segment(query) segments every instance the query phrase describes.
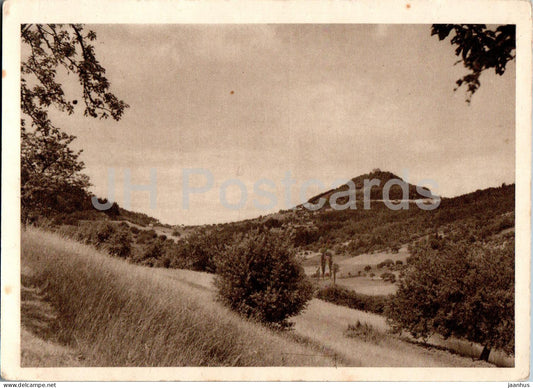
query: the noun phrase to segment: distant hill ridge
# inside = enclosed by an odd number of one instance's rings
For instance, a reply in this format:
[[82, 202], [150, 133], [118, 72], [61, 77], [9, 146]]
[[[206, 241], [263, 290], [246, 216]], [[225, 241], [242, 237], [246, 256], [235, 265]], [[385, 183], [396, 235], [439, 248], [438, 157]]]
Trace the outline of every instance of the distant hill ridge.
[[[344, 192], [344, 195], [339, 197], [336, 201], [337, 204], [345, 204], [350, 199], [347, 192], [355, 187], [355, 197], [356, 201], [363, 201], [364, 197], [365, 181], [370, 189], [369, 196], [369, 200], [384, 200], [383, 192], [387, 182], [391, 182], [389, 189], [389, 200], [403, 200], [403, 189], [398, 182], [404, 182], [407, 186], [408, 200], [429, 199], [432, 195], [431, 191], [425, 187], [413, 185], [391, 172], [376, 169], [369, 173], [360, 175], [352, 179], [343, 185], [319, 194], [309, 199], [307, 203], [317, 204], [322, 198], [326, 200], [325, 207], [328, 207], [330, 198], [334, 194]], [[379, 184], [370, 186], [374, 179], [374, 182], [379, 181]]]

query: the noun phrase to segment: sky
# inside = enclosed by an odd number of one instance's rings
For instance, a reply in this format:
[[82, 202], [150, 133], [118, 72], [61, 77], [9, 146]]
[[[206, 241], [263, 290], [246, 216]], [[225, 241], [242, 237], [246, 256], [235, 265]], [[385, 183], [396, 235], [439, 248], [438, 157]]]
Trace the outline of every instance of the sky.
[[[487, 72], [481, 75], [481, 86], [468, 105], [464, 88], [454, 91], [455, 81], [467, 73], [462, 64], [453, 65], [458, 60], [450, 43], [431, 36], [429, 25], [306, 25], [94, 25], [88, 27], [96, 32], [95, 53], [104, 67], [114, 93], [130, 105], [121, 121], [91, 119], [83, 116], [82, 107], [73, 116], [51, 111], [52, 122], [67, 132], [77, 136], [73, 146], [84, 150], [81, 157], [93, 185], [91, 191], [100, 196], [110, 197], [108, 177], [109, 169], [115, 169], [114, 199], [124, 207], [125, 174], [130, 174], [133, 185], [149, 185], [151, 169], [155, 174], [154, 202], [147, 191], [133, 191], [129, 207], [171, 224], [198, 224], [234, 221], [271, 213], [296, 205], [331, 186], [378, 168], [396, 173], [414, 184], [429, 178], [437, 184], [429, 186], [435, 194], [450, 197], [515, 181], [515, 63], [511, 63], [503, 77]], [[63, 84], [68, 97], [79, 98], [79, 87], [75, 78], [68, 77]], [[194, 194], [186, 188], [206, 188]], [[287, 190], [287, 174], [292, 182]], [[258, 188], [271, 193], [261, 195]]]

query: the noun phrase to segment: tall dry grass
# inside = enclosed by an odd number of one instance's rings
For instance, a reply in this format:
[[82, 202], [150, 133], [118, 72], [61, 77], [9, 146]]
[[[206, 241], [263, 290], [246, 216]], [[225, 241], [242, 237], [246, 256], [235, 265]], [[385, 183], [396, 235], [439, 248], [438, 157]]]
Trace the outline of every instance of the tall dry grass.
[[325, 354], [301, 358], [297, 354], [310, 353], [308, 348], [262, 326], [242, 319], [214, 301], [212, 293], [173, 279], [149, 268], [132, 265], [104, 254], [95, 249], [41, 230], [29, 228], [22, 233], [23, 287], [40, 287], [47, 302], [54, 308], [56, 317], [48, 340], [67, 345], [83, 355], [83, 366], [228, 366], [333, 365], [333, 360]]

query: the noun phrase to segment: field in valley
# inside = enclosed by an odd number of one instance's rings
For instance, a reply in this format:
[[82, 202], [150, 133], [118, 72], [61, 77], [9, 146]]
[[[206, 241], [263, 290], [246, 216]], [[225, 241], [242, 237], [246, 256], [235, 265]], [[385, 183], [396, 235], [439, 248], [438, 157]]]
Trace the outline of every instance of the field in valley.
[[[493, 365], [457, 355], [444, 350], [412, 344], [386, 333], [387, 326], [383, 317], [313, 299], [304, 313], [292, 319], [295, 329], [288, 332], [275, 332], [261, 325], [245, 320], [217, 303], [212, 283], [213, 275], [192, 271], [136, 266], [104, 254], [93, 248], [29, 227], [22, 236], [22, 366], [247, 366], [426, 366], [489, 367]], [[370, 328], [368, 333], [349, 333], [348, 327], [359, 321]]]
[[[409, 255], [405, 247], [397, 253], [382, 252], [370, 254], [363, 254], [355, 256], [339, 255], [334, 255], [334, 263], [339, 264], [339, 271], [337, 275], [336, 284], [359, 293], [369, 295], [385, 295], [394, 294], [397, 289], [397, 285], [386, 281], [380, 278], [381, 274], [390, 270], [384, 268], [378, 269], [377, 265], [385, 260], [400, 261], [404, 263]], [[320, 265], [320, 253], [312, 253], [308, 255], [303, 263], [304, 270], [308, 276], [315, 274]], [[314, 279], [317, 286], [324, 286], [331, 283], [330, 278], [323, 279]], [[367, 265], [371, 266], [371, 270], [367, 272], [364, 270]], [[375, 274], [374, 277], [367, 276], [371, 273]], [[398, 272], [392, 272], [398, 277]]]

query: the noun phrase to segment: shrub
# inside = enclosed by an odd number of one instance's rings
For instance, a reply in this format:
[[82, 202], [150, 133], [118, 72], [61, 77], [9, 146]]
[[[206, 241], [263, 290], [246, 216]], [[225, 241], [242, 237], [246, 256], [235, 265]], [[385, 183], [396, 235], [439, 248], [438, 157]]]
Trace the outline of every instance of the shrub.
[[319, 299], [339, 305], [351, 308], [370, 312], [378, 314], [383, 314], [386, 306], [391, 298], [390, 296], [376, 295], [368, 295], [360, 294], [337, 285], [329, 286], [319, 290], [315, 296]]
[[137, 238], [137, 243], [139, 244], [143, 244], [148, 243], [157, 238], [157, 233], [153, 229], [151, 230], [142, 230], [138, 233]]
[[394, 261], [390, 259], [387, 259], [377, 264], [377, 268], [379, 269], [384, 267], [388, 267], [394, 265]]
[[102, 245], [110, 239], [112, 235], [116, 234], [116, 229], [110, 224], [106, 222], [102, 222], [104, 223], [98, 223], [96, 227], [95, 232], [91, 237], [92, 241], [96, 243], [97, 247]]
[[381, 276], [381, 278], [385, 281], [389, 281], [392, 283], [396, 282], [396, 275], [390, 272], [384, 272]]
[[109, 254], [121, 257], [128, 257], [131, 253], [133, 240], [131, 234], [127, 231], [119, 231], [111, 236], [106, 243], [106, 249]]
[[287, 241], [280, 233], [252, 231], [238, 242], [238, 240], [220, 255], [217, 265], [217, 276], [215, 282], [221, 300], [231, 308], [243, 315], [265, 323], [281, 327], [290, 326], [286, 320], [302, 311], [312, 296], [313, 290], [300, 264], [296, 261]]
[[514, 227], [515, 223], [514, 222], [514, 217], [510, 216], [505, 216], [499, 223], [498, 228], [498, 232], [508, 228]]
[[143, 265], [147, 265], [152, 267], [156, 265], [157, 261], [161, 258], [163, 251], [163, 246], [160, 240], [156, 239], [151, 243], [145, 245], [141, 251], [139, 256], [133, 259], [138, 263], [142, 263]]
[[216, 272], [216, 258], [225, 248], [227, 242], [225, 236], [215, 231], [199, 231], [188, 236], [183, 242], [183, 248], [182, 252], [185, 256], [185, 260], [187, 263], [187, 268], [198, 271], [204, 271], [212, 273]]
[[181, 233], [177, 230], [173, 230], [172, 232], [172, 236], [177, 237], [181, 236]]
[[371, 266], [370, 265], [366, 265], [364, 268], [365, 273], [366, 272], [369, 272], [371, 270]]
[[383, 333], [377, 331], [370, 325], [366, 323], [361, 323], [358, 319], [355, 325], [348, 325], [348, 329], [346, 330], [345, 335], [350, 338], [355, 338], [360, 339], [366, 342], [370, 342], [375, 344], [379, 344], [383, 341], [387, 339], [387, 334]]
[[271, 218], [264, 222], [264, 224], [265, 226], [270, 229], [273, 228], [278, 228], [282, 226], [282, 222], [280, 220], [273, 218]]
[[76, 239], [84, 243], [96, 246], [101, 248], [110, 239], [112, 235], [116, 233], [116, 230], [113, 225], [107, 222], [92, 222], [88, 221], [81, 224], [76, 235]]

